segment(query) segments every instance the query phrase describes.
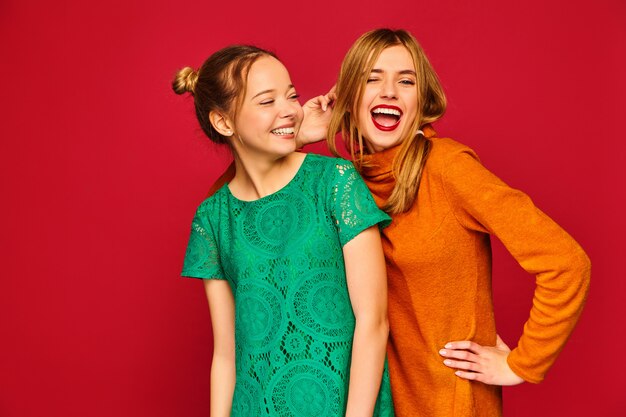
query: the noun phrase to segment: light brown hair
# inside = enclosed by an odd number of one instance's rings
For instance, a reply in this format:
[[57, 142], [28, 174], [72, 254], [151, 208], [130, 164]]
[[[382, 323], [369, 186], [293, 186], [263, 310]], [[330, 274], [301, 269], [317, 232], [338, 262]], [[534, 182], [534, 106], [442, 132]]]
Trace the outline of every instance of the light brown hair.
[[210, 140], [219, 144], [228, 143], [227, 139], [218, 132], [212, 125], [209, 119], [209, 113], [215, 110], [229, 116], [233, 121], [245, 95], [247, 75], [252, 65], [262, 56], [270, 56], [278, 59], [274, 53], [265, 50], [254, 46], [244, 45], [234, 45], [223, 48], [211, 55], [198, 70], [186, 67], [178, 71], [172, 83], [172, 88], [176, 94], [190, 93], [194, 98], [195, 111], [201, 128]]
[[335, 138], [337, 132], [341, 132], [347, 149], [359, 172], [368, 166], [363, 156], [367, 151], [363, 144], [363, 137], [359, 129], [358, 111], [370, 72], [382, 51], [390, 46], [403, 45], [411, 55], [415, 66], [417, 82], [417, 114], [401, 143], [400, 148], [393, 162], [393, 173], [397, 182], [384, 208], [388, 213], [395, 214], [408, 211], [416, 199], [424, 166], [428, 157], [431, 143], [428, 139], [418, 132], [420, 128], [441, 118], [446, 110], [446, 98], [437, 76], [417, 40], [408, 32], [404, 30], [376, 29], [361, 36], [353, 45], [344, 58], [336, 86], [337, 97], [329, 127], [327, 139], [331, 152], [338, 156]]

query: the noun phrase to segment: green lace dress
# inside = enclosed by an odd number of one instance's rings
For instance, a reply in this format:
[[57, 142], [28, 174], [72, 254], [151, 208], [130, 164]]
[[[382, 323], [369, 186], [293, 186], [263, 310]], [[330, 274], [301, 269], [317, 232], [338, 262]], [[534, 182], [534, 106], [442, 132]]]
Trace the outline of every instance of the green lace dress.
[[[389, 223], [389, 217], [377, 208], [369, 191], [352, 164], [345, 160], [312, 154], [308, 154], [293, 179], [278, 192], [254, 201], [241, 201], [233, 196], [226, 185], [200, 205], [194, 218], [182, 274], [187, 277], [228, 280], [235, 297], [236, 382], [231, 415], [237, 417], [275, 416], [314, 417], [339, 417], [344, 415], [347, 397], [352, 344], [355, 322], [347, 288], [342, 246], [371, 225]], [[394, 416], [388, 375], [386, 366], [374, 416], [379, 417]]]

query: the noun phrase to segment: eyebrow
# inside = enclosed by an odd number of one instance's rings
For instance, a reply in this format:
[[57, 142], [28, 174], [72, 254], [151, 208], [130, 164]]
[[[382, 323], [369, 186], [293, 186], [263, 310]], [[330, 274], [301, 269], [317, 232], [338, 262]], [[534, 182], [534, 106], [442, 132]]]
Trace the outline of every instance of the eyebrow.
[[[404, 75], [407, 74], [411, 75], [416, 76], [416, 72], [414, 70], [406, 69], [404, 70], [398, 71], [398, 74]], [[377, 69], [375, 68], [371, 70], [371, 73], [375, 73], [380, 74], [378, 73], [383, 73], [385, 72], [381, 69]]]
[[[251, 99], [255, 99], [255, 98], [264, 94], [271, 93], [277, 91], [274, 89], [269, 89], [260, 92], [253, 96]], [[288, 91], [294, 88], [294, 84], [290, 84], [287, 89], [287, 91]]]

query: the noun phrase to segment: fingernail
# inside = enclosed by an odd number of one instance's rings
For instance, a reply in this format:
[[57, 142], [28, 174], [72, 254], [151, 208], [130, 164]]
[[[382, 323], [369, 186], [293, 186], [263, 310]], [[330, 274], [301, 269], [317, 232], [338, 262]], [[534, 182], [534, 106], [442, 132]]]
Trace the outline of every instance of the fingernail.
[[445, 356], [447, 352], [443, 349], [442, 349], [439, 351], [440, 355]]
[[443, 361], [444, 364], [449, 366], [450, 365], [452, 364], [452, 361], [447, 359]]
[[456, 370], [455, 375], [460, 376], [461, 376], [461, 371], [457, 371]]
[[452, 343], [447, 343], [444, 347], [448, 349], [451, 349], [453, 347]]

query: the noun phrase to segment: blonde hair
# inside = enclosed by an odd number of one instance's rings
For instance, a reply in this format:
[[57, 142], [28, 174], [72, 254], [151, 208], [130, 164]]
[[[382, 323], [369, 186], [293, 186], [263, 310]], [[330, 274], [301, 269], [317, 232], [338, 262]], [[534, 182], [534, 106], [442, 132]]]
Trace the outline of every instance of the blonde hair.
[[247, 83], [247, 76], [252, 64], [262, 56], [270, 56], [278, 59], [274, 53], [265, 50], [254, 46], [244, 45], [233, 45], [224, 48], [212, 54], [197, 71], [188, 66], [177, 72], [172, 82], [172, 89], [177, 94], [189, 93], [193, 96], [196, 113], [200, 126], [209, 139], [220, 144], [228, 143], [228, 139], [220, 134], [211, 124], [209, 118], [209, 113], [214, 110], [224, 113], [234, 119], [245, 94]]
[[329, 127], [327, 139], [330, 151], [338, 156], [335, 138], [337, 132], [341, 132], [347, 149], [358, 170], [362, 172], [369, 165], [363, 157], [367, 150], [363, 145], [363, 134], [358, 128], [358, 109], [362, 100], [368, 77], [382, 51], [387, 48], [399, 45], [404, 46], [411, 55], [415, 66], [417, 82], [417, 114], [401, 143], [400, 148], [393, 162], [392, 170], [396, 180], [394, 188], [383, 209], [389, 213], [396, 214], [408, 211], [416, 199], [422, 174], [430, 150], [431, 142], [418, 129], [441, 118], [446, 110], [446, 98], [437, 76], [417, 40], [408, 32], [404, 30], [378, 29], [363, 34], [352, 46], [344, 58], [336, 86], [337, 97]]
[[172, 83], [172, 87], [175, 93], [180, 95], [186, 93], [194, 94], [196, 86], [198, 79], [198, 72], [190, 67], [185, 67], [176, 73], [175, 77]]

